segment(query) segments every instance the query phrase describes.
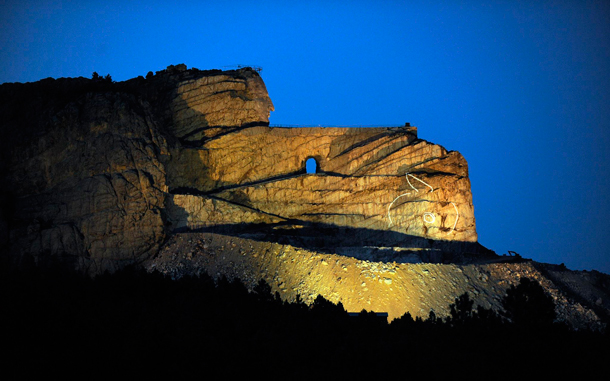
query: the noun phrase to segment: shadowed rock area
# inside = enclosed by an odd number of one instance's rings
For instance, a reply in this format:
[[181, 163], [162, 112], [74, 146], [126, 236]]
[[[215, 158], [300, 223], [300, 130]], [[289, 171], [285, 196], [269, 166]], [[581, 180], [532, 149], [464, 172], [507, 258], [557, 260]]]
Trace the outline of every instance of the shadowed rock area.
[[[455, 296], [467, 291], [479, 305], [496, 308], [506, 288], [522, 277], [535, 275], [556, 300], [559, 318], [577, 325], [598, 325], [608, 316], [609, 288], [604, 274], [588, 277], [531, 263], [518, 258], [498, 256], [478, 243], [467, 162], [459, 153], [419, 139], [416, 127], [343, 128], [329, 127], [305, 128], [269, 127], [269, 117], [274, 108], [260, 75], [250, 68], [229, 71], [188, 69], [178, 64], [153, 74], [119, 83], [106, 79], [65, 78], [41, 80], [35, 83], [9, 83], [0, 85], [0, 242], [2, 254], [17, 262], [41, 263], [57, 257], [65, 266], [93, 275], [135, 264], [176, 276], [206, 272], [215, 277], [224, 275], [240, 279], [251, 287], [262, 277], [287, 300], [300, 295], [311, 302], [319, 294], [358, 312], [363, 308], [388, 312], [391, 319], [409, 311], [415, 316], [427, 316], [431, 310], [442, 316]], [[306, 173], [306, 160], [315, 159], [315, 173]]]

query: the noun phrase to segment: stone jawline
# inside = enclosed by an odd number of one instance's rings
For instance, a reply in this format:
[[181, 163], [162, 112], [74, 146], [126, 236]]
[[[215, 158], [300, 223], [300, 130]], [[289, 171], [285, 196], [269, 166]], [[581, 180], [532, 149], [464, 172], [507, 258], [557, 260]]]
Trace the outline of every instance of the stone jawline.
[[[198, 128], [181, 137], [178, 138], [181, 144], [186, 147], [191, 148], [201, 147], [206, 142], [214, 140], [226, 135], [233, 133], [238, 132], [245, 129], [255, 127], [268, 127], [270, 122], [260, 121], [243, 124], [239, 126], [231, 126], [219, 125], [209, 126]], [[196, 135], [207, 130], [211, 130], [212, 129], [217, 129], [225, 131], [217, 134], [212, 137], [208, 137], [195, 140], [188, 140], [189, 137]]]
[[306, 172], [303, 170], [282, 175], [280, 175], [263, 179], [249, 182], [241, 184], [236, 184], [219, 187], [209, 191], [202, 191], [196, 188], [190, 187], [177, 187], [169, 190], [169, 194], [184, 194], [202, 196], [210, 196], [230, 190], [258, 185], [292, 178], [297, 177], [304, 174]]

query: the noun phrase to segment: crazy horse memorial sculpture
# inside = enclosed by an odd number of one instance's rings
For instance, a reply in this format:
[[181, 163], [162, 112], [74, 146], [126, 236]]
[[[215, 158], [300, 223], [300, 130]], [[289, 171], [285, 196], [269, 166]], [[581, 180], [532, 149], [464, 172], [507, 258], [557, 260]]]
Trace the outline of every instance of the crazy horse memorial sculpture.
[[[269, 117], [274, 108], [260, 75], [250, 68], [229, 71], [188, 69], [178, 65], [123, 82], [80, 78], [45, 79], [34, 83], [10, 83], [1, 85], [0, 243], [4, 255], [19, 261], [41, 262], [56, 257], [68, 267], [94, 275], [133, 264], [177, 277], [204, 272], [216, 277], [238, 278], [251, 288], [263, 277], [283, 299], [292, 300], [298, 295], [309, 303], [319, 294], [351, 311], [370, 310], [388, 312], [390, 320], [409, 311], [413, 316], [446, 315], [454, 298], [466, 291], [480, 306], [497, 308], [506, 288], [524, 276], [536, 279], [553, 295], [564, 320], [580, 324], [593, 324], [599, 320], [594, 310], [570, 300], [549, 275], [561, 272], [548, 266], [498, 256], [478, 243], [467, 162], [461, 154], [420, 139], [416, 127], [343, 128], [331, 127], [299, 128], [269, 127]], [[315, 173], [306, 173], [306, 160], [315, 159]]]

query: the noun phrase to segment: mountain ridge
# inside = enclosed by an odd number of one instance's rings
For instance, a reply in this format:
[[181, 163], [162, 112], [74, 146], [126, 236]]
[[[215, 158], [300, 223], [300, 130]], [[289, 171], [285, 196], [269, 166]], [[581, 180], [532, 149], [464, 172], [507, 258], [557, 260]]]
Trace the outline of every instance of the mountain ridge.
[[[68, 267], [94, 276], [132, 264], [157, 269], [176, 277], [204, 271], [215, 277], [230, 275], [251, 286], [262, 277], [287, 300], [300, 295], [312, 302], [318, 294], [356, 310], [363, 308], [387, 311], [392, 319], [408, 312], [425, 318], [431, 310], [442, 316], [453, 298], [465, 291], [479, 304], [498, 308], [498, 298], [521, 277], [532, 276], [542, 283], [558, 304], [560, 318], [574, 325], [598, 325], [610, 315], [610, 288], [605, 277], [526, 262], [500, 256], [478, 244], [467, 162], [461, 154], [418, 138], [417, 127], [405, 126], [370, 128], [269, 128], [269, 114], [274, 108], [259, 73], [250, 68], [227, 71], [187, 69], [185, 65], [173, 65], [157, 73], [120, 82], [105, 78], [45, 79], [34, 83], [0, 85], [0, 180], [0, 248], [18, 262], [28, 255], [41, 264], [50, 257], [59, 258]], [[316, 161], [317, 173], [306, 173], [305, 162], [312, 157]]]

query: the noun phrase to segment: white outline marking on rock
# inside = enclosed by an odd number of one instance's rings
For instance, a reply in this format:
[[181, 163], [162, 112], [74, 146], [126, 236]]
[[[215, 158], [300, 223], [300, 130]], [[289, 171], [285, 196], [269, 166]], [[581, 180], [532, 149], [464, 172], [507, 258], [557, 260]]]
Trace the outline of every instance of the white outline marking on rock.
[[445, 233], [448, 234], [449, 234], [454, 231], [456, 226], [459, 219], [459, 212], [457, 206], [452, 202], [451, 202], [456, 212], [456, 219], [452, 228], [449, 232]]
[[[435, 221], [435, 217], [434, 213], [430, 212], [426, 212], [423, 214], [423, 218], [424, 222], [429, 223], [434, 223]], [[427, 219], [427, 217], [429, 217], [432, 219]]]
[[[434, 189], [428, 184], [422, 180], [414, 176], [409, 173], [408, 172], [405, 176], [408, 183], [410, 187], [418, 193], [419, 191], [410, 182], [408, 177], [410, 176], [419, 181], [430, 188], [431, 192]], [[388, 207], [388, 218], [390, 222], [388, 226], [388, 227], [392, 227], [393, 222], [390, 215], [390, 209], [393, 204], [401, 197], [411, 194], [411, 191], [405, 193], [400, 195], [393, 200]]]
[[[430, 188], [430, 191], [433, 192], [434, 190], [432, 186], [420, 179], [409, 173], [405, 175], [407, 181], [409, 185], [415, 192], [419, 193], [419, 190], [415, 188], [409, 180], [409, 176], [420, 182]], [[409, 191], [398, 196], [392, 201], [388, 207], [388, 215], [389, 223], [388, 227], [391, 227], [393, 224], [390, 213], [390, 210], [393, 204], [400, 198], [404, 196], [408, 195], [413, 192]], [[454, 202], [450, 202], [453, 206], [456, 212], [456, 218], [452, 227], [450, 231], [446, 233], [446, 235], [452, 233], [455, 229], [460, 216], [459, 211], [457, 207]], [[423, 214], [424, 222], [431, 223], [435, 222], [435, 217], [433, 213], [427, 212]], [[426, 220], [426, 216], [432, 216], [432, 221]], [[428, 200], [424, 200], [430, 202], [435, 202]]]

